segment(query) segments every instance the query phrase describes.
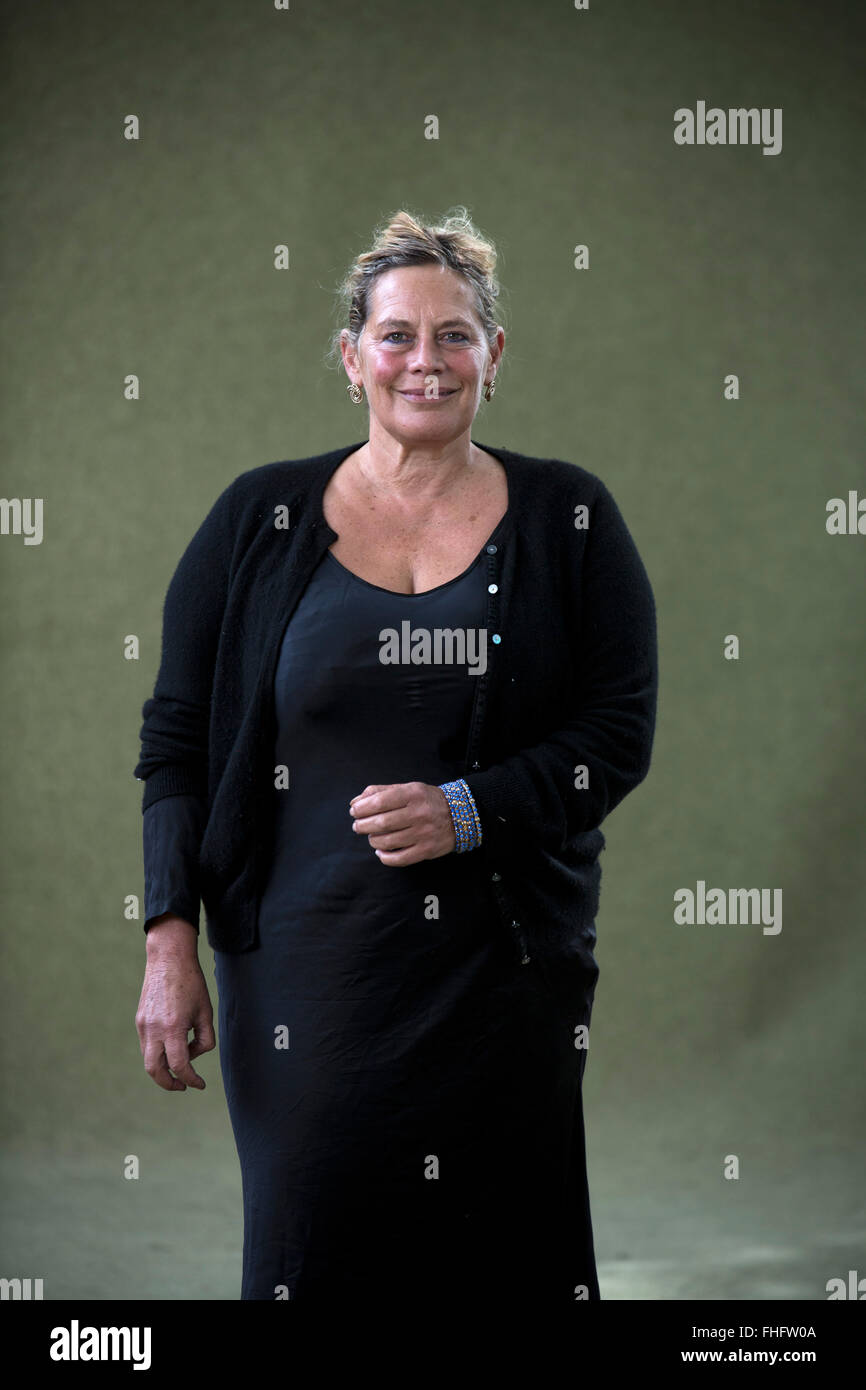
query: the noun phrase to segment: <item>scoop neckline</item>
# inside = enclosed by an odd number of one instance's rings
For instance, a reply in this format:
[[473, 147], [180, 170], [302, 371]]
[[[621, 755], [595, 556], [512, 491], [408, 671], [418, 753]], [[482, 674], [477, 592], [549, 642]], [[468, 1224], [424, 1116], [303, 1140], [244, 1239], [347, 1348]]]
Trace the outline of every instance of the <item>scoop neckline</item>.
[[480, 548], [478, 553], [464, 571], [451, 579], [430, 589], [411, 593], [393, 590], [371, 583], [343, 565], [329, 548], [324, 554], [349, 577], [367, 588], [401, 599], [413, 600], [423, 598], [440, 592], [452, 586], [469, 575], [481, 561], [489, 545], [493, 543], [505, 527], [511, 516], [513, 502], [509, 492], [509, 505], [494, 529]]

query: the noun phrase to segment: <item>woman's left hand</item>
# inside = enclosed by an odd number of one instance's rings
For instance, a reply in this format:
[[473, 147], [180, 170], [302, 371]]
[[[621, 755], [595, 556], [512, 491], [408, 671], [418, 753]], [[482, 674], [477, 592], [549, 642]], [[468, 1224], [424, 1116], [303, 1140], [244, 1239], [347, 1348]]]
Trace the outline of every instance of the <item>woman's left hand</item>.
[[456, 848], [456, 837], [450, 809], [445, 795], [438, 786], [417, 782], [399, 784], [369, 785], [349, 803], [354, 832], [367, 835], [371, 846], [385, 866], [402, 867], [448, 854]]

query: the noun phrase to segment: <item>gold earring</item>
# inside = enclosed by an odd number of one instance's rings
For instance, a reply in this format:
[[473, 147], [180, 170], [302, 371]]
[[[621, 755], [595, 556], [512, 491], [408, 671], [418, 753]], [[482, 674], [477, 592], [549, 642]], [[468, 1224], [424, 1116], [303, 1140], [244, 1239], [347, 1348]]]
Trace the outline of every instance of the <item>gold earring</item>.
[[350, 383], [347, 387], [348, 394], [353, 403], [358, 404], [363, 400], [363, 389], [361, 385], [357, 383]]
[[496, 388], [494, 382], [492, 381], [487, 383], [484, 390], [484, 396], [485, 400], [490, 401], [493, 397]]

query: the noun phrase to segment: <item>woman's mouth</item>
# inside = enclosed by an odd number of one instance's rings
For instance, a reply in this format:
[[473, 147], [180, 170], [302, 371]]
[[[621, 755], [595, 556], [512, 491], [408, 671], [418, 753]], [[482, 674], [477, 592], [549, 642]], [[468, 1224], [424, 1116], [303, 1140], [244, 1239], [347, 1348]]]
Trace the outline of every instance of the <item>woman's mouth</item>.
[[449, 397], [457, 392], [458, 388], [440, 389], [435, 393], [428, 394], [424, 388], [416, 390], [406, 390], [398, 392], [409, 400], [421, 402], [435, 402]]

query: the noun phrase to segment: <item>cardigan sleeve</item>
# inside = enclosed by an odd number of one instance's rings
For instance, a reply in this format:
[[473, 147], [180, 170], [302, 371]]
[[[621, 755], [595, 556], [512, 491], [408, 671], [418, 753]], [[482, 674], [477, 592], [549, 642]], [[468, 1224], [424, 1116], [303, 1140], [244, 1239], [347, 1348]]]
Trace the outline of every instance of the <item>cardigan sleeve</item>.
[[216, 654], [229, 585], [230, 568], [237, 538], [236, 479], [219, 496], [185, 550], [173, 574], [163, 604], [161, 658], [153, 695], [143, 704], [140, 757], [133, 774], [145, 783], [142, 812], [165, 796], [190, 795], [206, 800], [208, 792], [208, 746], [210, 702]]
[[146, 934], [155, 917], [169, 911], [199, 929], [200, 901], [198, 882], [198, 853], [206, 818], [205, 804], [200, 798], [190, 795], [175, 795], [161, 798], [146, 809], [143, 816], [143, 842], [145, 885], [144, 929]]
[[582, 565], [579, 634], [575, 638], [575, 678], [571, 717], [538, 742], [481, 771], [468, 773], [464, 778], [478, 808], [484, 840], [502, 864], [526, 847], [558, 854], [574, 836], [597, 829], [605, 818], [648, 774], [655, 727], [658, 684], [657, 629], [654, 596], [645, 567], [614, 498], [602, 482], [591, 512]]

